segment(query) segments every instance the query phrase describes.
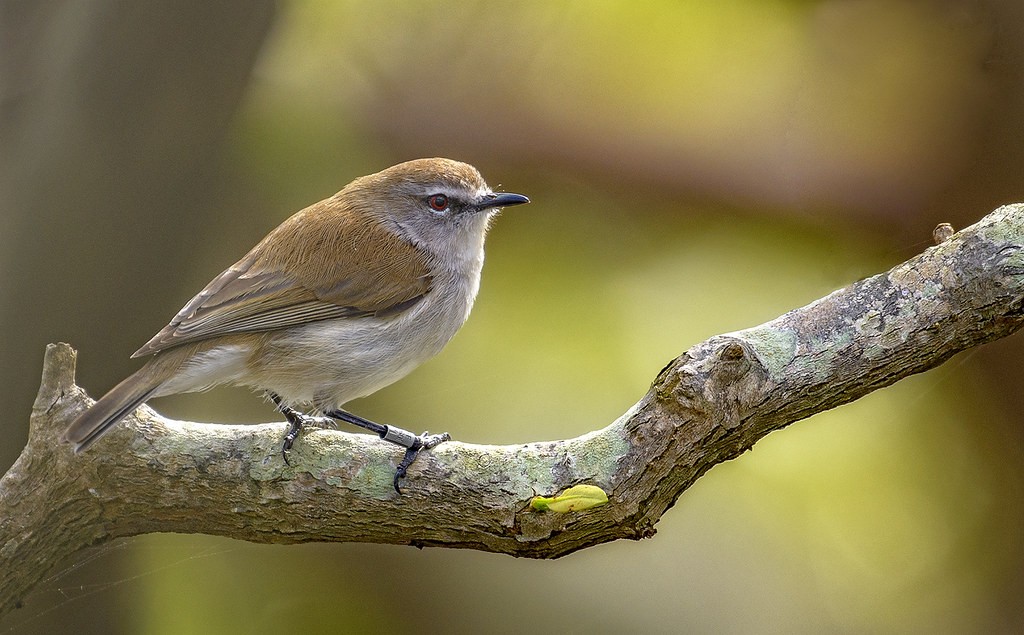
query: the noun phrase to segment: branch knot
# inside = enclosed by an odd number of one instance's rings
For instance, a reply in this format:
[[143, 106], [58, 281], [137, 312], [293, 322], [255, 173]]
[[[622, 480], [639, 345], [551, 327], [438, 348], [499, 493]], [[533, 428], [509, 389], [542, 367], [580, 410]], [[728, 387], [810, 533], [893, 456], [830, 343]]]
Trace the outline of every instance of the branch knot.
[[675, 409], [690, 417], [708, 417], [730, 430], [738, 426], [751, 408], [762, 401], [769, 374], [747, 343], [735, 337], [721, 336], [711, 339], [695, 347], [664, 369], [659, 377], [659, 398], [675, 403]]

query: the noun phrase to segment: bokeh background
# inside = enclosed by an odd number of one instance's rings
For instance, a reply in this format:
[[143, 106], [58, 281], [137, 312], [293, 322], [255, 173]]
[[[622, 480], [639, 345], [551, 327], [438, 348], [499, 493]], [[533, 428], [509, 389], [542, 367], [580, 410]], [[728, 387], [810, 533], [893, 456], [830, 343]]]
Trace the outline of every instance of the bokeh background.
[[[166, 3], [72, 0], [0, 2], [0, 378], [5, 404], [0, 470], [20, 454], [46, 342], [68, 341], [79, 349], [78, 381], [97, 396], [138, 366], [128, 355], [166, 323], [186, 300], [290, 213], [335, 192], [352, 178], [412, 157], [447, 156], [476, 164], [492, 185], [530, 195], [534, 204], [504, 213], [491, 233], [482, 289], [471, 321], [443, 353], [400, 383], [351, 406], [362, 415], [413, 429], [447, 430], [463, 442], [510, 443], [571, 437], [606, 425], [642, 396], [663, 363], [709, 336], [760, 323], [924, 250], [936, 223], [970, 224], [1000, 204], [1024, 200], [1024, 6], [1017, 0], [798, 0], [495, 2], [190, 1]], [[956, 357], [939, 368], [767, 437], [745, 456], [708, 472], [664, 517], [653, 540], [602, 545], [550, 563], [480, 553], [350, 544], [263, 546], [201, 536], [152, 535], [120, 541], [69, 561], [0, 626], [14, 633], [538, 632], [878, 633], [1017, 632], [1024, 630], [1024, 542], [1021, 337], [1013, 337]], [[224, 389], [152, 404], [169, 416], [230, 423], [279, 419], [263, 400], [242, 390]]]

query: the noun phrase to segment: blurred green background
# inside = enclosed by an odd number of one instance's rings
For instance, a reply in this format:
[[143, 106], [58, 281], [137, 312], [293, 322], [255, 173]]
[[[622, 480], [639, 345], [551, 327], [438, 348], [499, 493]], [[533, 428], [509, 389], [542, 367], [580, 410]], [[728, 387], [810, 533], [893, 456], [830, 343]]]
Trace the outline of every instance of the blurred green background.
[[[608, 424], [639, 398], [665, 362], [710, 335], [756, 325], [924, 250], [937, 222], [966, 226], [1004, 202], [1024, 201], [1024, 8], [1018, 0], [771, 0], [487, 3], [248, 1], [155, 3], [72, 0], [0, 3], [0, 381], [6, 392], [0, 470], [12, 464], [24, 444], [45, 343], [64, 340], [79, 348], [78, 380], [96, 397], [138, 366], [128, 358], [198, 290], [289, 214], [340, 189], [350, 179], [417, 156], [448, 156], [475, 164], [493, 186], [530, 195], [534, 204], [504, 213], [490, 233], [482, 288], [473, 316], [445, 352], [400, 383], [351, 406], [360, 415], [414, 429], [447, 430], [462, 442], [511, 443], [571, 437]], [[350, 544], [263, 546], [201, 536], [156, 535], [124, 540], [78, 557], [49, 579], [0, 628], [19, 633], [224, 633], [443, 632], [948, 633], [1024, 631], [1024, 542], [1021, 337], [1011, 337], [767, 438], [741, 459], [712, 469], [664, 517], [653, 540], [603, 545], [550, 563], [480, 553]], [[154, 401], [167, 416], [225, 422], [279, 420], [263, 400], [242, 389]]]

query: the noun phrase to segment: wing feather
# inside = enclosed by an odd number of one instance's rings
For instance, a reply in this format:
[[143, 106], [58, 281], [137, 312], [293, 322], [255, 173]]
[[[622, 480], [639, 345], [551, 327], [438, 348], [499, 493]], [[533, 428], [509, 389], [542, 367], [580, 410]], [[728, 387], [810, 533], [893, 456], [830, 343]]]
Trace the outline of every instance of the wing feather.
[[[272, 232], [242, 259], [214, 279], [182, 308], [171, 322], [132, 356], [137, 357], [154, 353], [182, 344], [234, 333], [258, 332], [287, 328], [321, 320], [344, 318], [384, 317], [416, 303], [431, 289], [431, 276], [419, 250], [375, 222], [355, 222], [355, 214], [328, 199], [296, 214]], [[282, 244], [293, 248], [279, 249]]]

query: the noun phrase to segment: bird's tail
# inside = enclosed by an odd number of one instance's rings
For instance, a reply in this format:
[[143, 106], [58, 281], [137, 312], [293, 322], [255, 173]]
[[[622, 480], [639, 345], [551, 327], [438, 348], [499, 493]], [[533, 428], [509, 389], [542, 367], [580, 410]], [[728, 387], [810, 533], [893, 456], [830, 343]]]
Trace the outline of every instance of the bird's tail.
[[113, 388], [86, 411], [79, 415], [70, 425], [64, 435], [64, 441], [74, 444], [74, 452], [79, 453], [86, 449], [126, 416], [130, 414], [157, 391], [165, 378], [164, 373], [159, 372], [161, 364], [154, 364], [154, 359]]

